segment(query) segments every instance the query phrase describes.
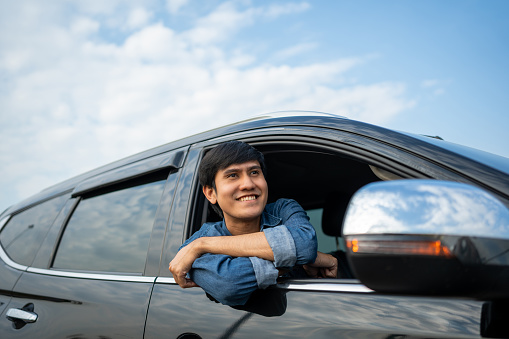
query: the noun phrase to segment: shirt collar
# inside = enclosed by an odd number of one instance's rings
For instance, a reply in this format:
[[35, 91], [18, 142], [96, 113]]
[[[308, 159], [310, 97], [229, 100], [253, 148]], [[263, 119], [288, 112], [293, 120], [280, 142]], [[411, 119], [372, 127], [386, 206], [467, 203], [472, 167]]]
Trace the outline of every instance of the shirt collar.
[[[262, 213], [261, 218], [261, 222], [260, 231], [263, 231], [264, 228], [269, 227], [274, 227], [282, 223], [282, 219], [273, 215], [269, 213], [264, 210]], [[222, 226], [223, 230], [228, 234], [226, 235], [232, 235], [226, 226], [226, 225], [223, 218], [222, 222]]]
[[261, 232], [265, 227], [274, 227], [278, 225], [282, 222], [282, 219], [273, 215], [269, 213], [264, 210], [261, 216], [261, 226], [260, 228]]

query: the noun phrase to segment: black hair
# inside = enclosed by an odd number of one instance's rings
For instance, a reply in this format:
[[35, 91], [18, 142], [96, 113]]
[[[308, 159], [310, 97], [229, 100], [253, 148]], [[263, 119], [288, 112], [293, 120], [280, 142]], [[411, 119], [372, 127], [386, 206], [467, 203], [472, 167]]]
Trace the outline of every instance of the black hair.
[[[199, 168], [199, 180], [202, 187], [210, 186], [216, 190], [215, 181], [215, 177], [217, 172], [234, 164], [241, 164], [246, 162], [255, 160], [259, 163], [263, 174], [266, 178], [266, 168], [263, 154], [250, 145], [244, 142], [234, 140], [222, 143], [218, 145], [206, 153], [201, 162]], [[223, 217], [222, 212], [217, 203], [212, 206], [214, 211]]]

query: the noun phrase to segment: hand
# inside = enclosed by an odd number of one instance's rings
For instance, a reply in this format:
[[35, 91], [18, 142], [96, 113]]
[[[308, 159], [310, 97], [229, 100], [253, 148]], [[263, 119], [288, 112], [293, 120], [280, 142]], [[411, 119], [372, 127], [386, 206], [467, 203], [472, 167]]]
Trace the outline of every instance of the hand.
[[169, 264], [169, 269], [178, 285], [183, 288], [198, 287], [198, 285], [190, 279], [186, 277], [187, 274], [190, 270], [194, 261], [201, 255], [194, 243], [197, 239], [181, 249]]
[[305, 265], [302, 266], [306, 272], [310, 277], [317, 278], [337, 278], [338, 270], [338, 261], [334, 256], [320, 252], [317, 252], [317, 257], [314, 263]]

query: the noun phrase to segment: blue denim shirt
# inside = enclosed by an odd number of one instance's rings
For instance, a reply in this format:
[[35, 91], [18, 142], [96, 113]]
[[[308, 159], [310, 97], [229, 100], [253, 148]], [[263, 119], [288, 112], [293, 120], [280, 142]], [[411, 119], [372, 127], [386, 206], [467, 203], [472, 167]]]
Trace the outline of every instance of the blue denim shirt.
[[[233, 257], [225, 255], [207, 253], [195, 260], [189, 273], [190, 278], [218, 301], [226, 305], [244, 305], [253, 291], [259, 288], [263, 289], [276, 283], [278, 275], [278, 268], [291, 268], [296, 265], [307, 264], [315, 261], [317, 253], [317, 243], [315, 231], [306, 213], [296, 201], [289, 199], [280, 199], [274, 203], [266, 205], [261, 217], [260, 231], [263, 231], [274, 254], [274, 262], [256, 257]], [[181, 248], [200, 237], [219, 236], [232, 236], [223, 221], [213, 223], [206, 223], [181, 246]]]

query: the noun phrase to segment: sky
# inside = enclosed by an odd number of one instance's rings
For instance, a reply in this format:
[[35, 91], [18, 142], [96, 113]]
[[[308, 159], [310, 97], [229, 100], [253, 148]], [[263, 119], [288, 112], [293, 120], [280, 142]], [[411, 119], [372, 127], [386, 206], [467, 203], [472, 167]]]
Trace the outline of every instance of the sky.
[[84, 0], [20, 1], [0, 0], [0, 211], [43, 189], [73, 176], [141, 151], [196, 133], [259, 114], [283, 110], [306, 110], [327, 112], [401, 131], [439, 136], [448, 141], [509, 157], [509, 114], [505, 112], [509, 102], [509, 1], [503, 0], [398, 0], [232, 1], [202, 0]]

